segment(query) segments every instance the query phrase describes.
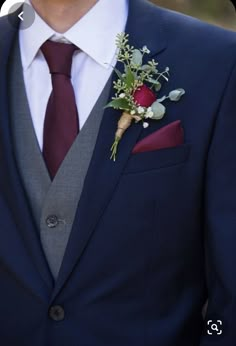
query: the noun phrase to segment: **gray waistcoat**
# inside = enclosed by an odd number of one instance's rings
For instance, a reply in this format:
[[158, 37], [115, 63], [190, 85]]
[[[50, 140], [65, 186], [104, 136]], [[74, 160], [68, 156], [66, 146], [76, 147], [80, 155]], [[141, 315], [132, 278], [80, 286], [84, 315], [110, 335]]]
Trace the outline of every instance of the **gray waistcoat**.
[[28, 198], [35, 221], [38, 228], [43, 249], [53, 276], [56, 280], [61, 265], [73, 223], [77, 207], [82, 191], [84, 181], [92, 155], [103, 114], [103, 108], [107, 101], [111, 83], [110, 79], [108, 82], [85, 124], [76, 139], [61, 166], [52, 183], [49, 176], [37, 141], [32, 122], [25, 89], [23, 77], [19, 46], [17, 41], [14, 47], [10, 64], [9, 88], [10, 94], [12, 132], [17, 163]]

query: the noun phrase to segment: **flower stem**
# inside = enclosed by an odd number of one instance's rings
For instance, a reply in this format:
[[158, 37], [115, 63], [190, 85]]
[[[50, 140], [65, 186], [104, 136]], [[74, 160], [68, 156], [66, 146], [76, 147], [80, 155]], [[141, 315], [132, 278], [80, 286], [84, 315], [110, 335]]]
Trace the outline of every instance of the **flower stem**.
[[117, 137], [116, 137], [111, 148], [111, 152], [112, 152], [110, 159], [114, 161], [115, 163], [116, 159], [116, 156], [118, 149], [119, 142], [121, 138]]
[[132, 122], [133, 116], [130, 114], [124, 111], [122, 114], [122, 115], [118, 122], [117, 126], [117, 130], [115, 135], [115, 139], [111, 148], [111, 152], [112, 152], [110, 159], [116, 160], [116, 156], [118, 149], [118, 147], [119, 143], [125, 132], [130, 126]]

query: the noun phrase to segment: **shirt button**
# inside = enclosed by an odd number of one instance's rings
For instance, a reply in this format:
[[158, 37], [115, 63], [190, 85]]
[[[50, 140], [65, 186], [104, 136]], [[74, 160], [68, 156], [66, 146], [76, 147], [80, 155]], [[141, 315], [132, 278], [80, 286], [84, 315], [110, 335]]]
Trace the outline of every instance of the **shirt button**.
[[49, 310], [49, 316], [52, 320], [56, 321], [60, 321], [64, 320], [65, 316], [65, 312], [62, 306], [58, 305], [54, 305], [56, 306], [51, 306]]
[[54, 228], [58, 225], [59, 221], [57, 216], [53, 215], [51, 215], [47, 217], [46, 222], [46, 223], [49, 228]]

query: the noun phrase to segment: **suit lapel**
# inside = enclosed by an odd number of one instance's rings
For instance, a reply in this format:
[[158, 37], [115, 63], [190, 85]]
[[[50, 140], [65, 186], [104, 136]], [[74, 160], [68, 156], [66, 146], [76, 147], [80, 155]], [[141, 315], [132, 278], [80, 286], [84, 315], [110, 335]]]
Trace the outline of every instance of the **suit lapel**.
[[1, 68], [0, 89], [0, 188], [2, 197], [5, 203], [3, 204], [7, 209], [11, 223], [7, 230], [0, 226], [1, 237], [0, 246], [0, 254], [3, 258], [3, 263], [5, 263], [20, 277], [24, 284], [43, 299], [47, 299], [49, 290], [52, 289], [53, 281], [42, 250], [40, 241], [27, 200], [19, 174], [14, 156], [10, 125], [9, 102], [7, 75], [7, 70], [12, 46], [17, 36], [18, 31], [11, 26], [6, 18], [1, 20], [0, 27], [1, 27], [0, 50], [0, 64]]
[[[139, 136], [142, 130], [142, 124], [133, 124], [125, 134], [119, 146], [119, 150], [117, 160], [115, 163], [110, 159], [110, 148], [113, 141], [118, 121], [121, 115], [121, 111], [115, 110], [108, 108], [104, 113], [95, 148], [85, 181], [83, 190], [76, 214], [74, 223], [60, 272], [51, 299], [53, 300], [60, 290], [82, 254], [100, 219], [105, 210], [118, 183], [124, 167]], [[156, 34], [157, 38], [156, 42], [153, 41], [152, 15], [153, 7], [154, 6], [142, 0], [130, 0], [128, 20], [125, 33], [129, 33], [130, 44], [139, 48], [145, 45], [152, 51], [152, 56], [156, 55], [165, 49], [166, 45], [162, 32], [161, 17], [160, 19], [159, 30]], [[113, 90], [111, 90], [109, 100], [113, 95]], [[117, 67], [119, 70], [122, 66], [118, 63]], [[116, 79], [115, 73], [112, 80]]]

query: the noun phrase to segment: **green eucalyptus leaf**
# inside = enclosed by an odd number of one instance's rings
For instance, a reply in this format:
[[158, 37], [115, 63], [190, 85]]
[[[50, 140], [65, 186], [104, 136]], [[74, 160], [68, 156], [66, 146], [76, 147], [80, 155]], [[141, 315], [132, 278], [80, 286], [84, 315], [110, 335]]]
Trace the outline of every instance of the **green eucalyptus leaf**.
[[123, 81], [124, 78], [123, 77], [121, 72], [116, 68], [114, 68], [114, 70], [120, 80]]
[[181, 97], [185, 94], [185, 90], [180, 88], [181, 89], [177, 89], [170, 92], [169, 95], [170, 100], [175, 102], [179, 101]]
[[166, 109], [160, 102], [156, 101], [152, 104], [152, 106], [151, 107], [154, 114], [154, 117], [153, 115], [152, 119], [157, 120], [158, 120], [162, 119], [165, 114], [166, 110]]
[[127, 100], [125, 99], [120, 99], [118, 98], [113, 100], [104, 107], [107, 108], [111, 107], [115, 109], [129, 110], [129, 104]]
[[133, 73], [129, 67], [128, 66], [126, 74], [125, 81], [127, 88], [131, 88], [135, 80], [135, 77]]
[[156, 92], [160, 91], [160, 90], [162, 86], [162, 85], [159, 81], [158, 84], [155, 85], [155, 90]]
[[132, 60], [131, 58], [131, 63], [134, 65], [141, 66], [142, 64], [143, 59], [142, 54], [138, 49], [136, 49], [133, 51]]
[[147, 71], [153, 70], [151, 69], [153, 68], [149, 65], [146, 64], [142, 66], [141, 69], [141, 70], [146, 72]]
[[149, 78], [148, 81], [149, 82], [152, 84], [156, 85], [160, 85], [160, 82], [152, 78]]

